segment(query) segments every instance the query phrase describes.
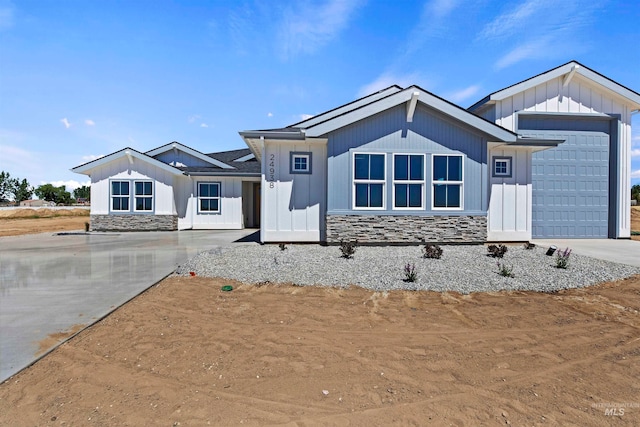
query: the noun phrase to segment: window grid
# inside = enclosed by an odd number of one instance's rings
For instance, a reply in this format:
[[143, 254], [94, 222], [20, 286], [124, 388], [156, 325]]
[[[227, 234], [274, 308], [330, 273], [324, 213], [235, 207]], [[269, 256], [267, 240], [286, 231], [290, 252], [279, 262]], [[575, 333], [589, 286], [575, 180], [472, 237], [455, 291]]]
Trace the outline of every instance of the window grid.
[[116, 212], [129, 212], [130, 210], [129, 206], [130, 194], [130, 181], [111, 181], [111, 211]]
[[354, 153], [353, 158], [353, 209], [366, 210], [385, 210], [386, 161], [386, 154], [382, 153]]
[[463, 187], [463, 182], [464, 160], [463, 155], [454, 154], [450, 155], [432, 155], [432, 210], [462, 210], [464, 198]]
[[508, 178], [512, 176], [511, 166], [512, 162], [511, 157], [493, 157], [493, 176], [495, 177]]
[[134, 212], [148, 212], [153, 211], [153, 186], [151, 181], [134, 181]]
[[209, 183], [198, 183], [198, 211], [204, 213], [220, 213], [220, 183], [216, 182], [211, 182]]
[[393, 187], [393, 208], [399, 210], [420, 210], [424, 209], [424, 188], [425, 154], [394, 154]]
[[290, 152], [290, 174], [311, 174], [311, 160], [312, 162], [311, 152]]

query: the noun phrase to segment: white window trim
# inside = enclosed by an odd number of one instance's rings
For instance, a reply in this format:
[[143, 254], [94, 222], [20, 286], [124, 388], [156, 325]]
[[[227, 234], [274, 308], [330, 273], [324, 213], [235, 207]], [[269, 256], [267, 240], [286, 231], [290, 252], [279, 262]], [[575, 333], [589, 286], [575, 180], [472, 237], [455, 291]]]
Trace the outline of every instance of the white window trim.
[[[465, 157], [463, 154], [453, 153], [436, 153], [431, 155], [431, 169], [430, 173], [431, 177], [431, 209], [435, 211], [460, 211], [464, 210], [464, 175]], [[461, 181], [437, 181], [433, 179], [434, 164], [436, 156], [461, 157]], [[435, 184], [449, 184], [460, 185], [460, 207], [435, 207]]]
[[[290, 174], [312, 174], [312, 167], [311, 163], [312, 159], [312, 152], [291, 152], [290, 159]], [[306, 159], [306, 169], [295, 169], [295, 160], [298, 158], [302, 158]]]
[[[512, 163], [513, 165], [512, 157], [508, 156], [496, 156], [492, 158], [492, 177], [499, 178], [512, 178]], [[507, 169], [505, 173], [499, 173], [495, 170], [499, 162], [505, 162], [507, 165]]]
[[[392, 153], [392, 209], [394, 210], [411, 211], [424, 210], [425, 202], [425, 198], [426, 166], [426, 155], [422, 153], [417, 153]], [[400, 155], [413, 156], [422, 156], [423, 174], [423, 180], [413, 180], [409, 179], [405, 180], [395, 180], [395, 157]], [[405, 184], [409, 185], [414, 184], [421, 184], [421, 207], [397, 207], [395, 204], [395, 183], [400, 184]], [[408, 171], [410, 176], [410, 165]]]
[[[197, 182], [197, 210], [198, 214], [221, 214], [221, 202], [222, 196], [221, 198], [222, 187], [221, 182], [216, 181], [214, 182], [206, 181]], [[205, 197], [200, 196], [200, 184], [211, 185], [218, 185], [218, 197], [209, 196]], [[201, 210], [201, 205], [200, 200], [214, 200], [216, 199], [218, 200], [218, 209], [214, 211], [215, 210], [204, 210], [206, 211]]]
[[[109, 191], [110, 195], [109, 204], [109, 212], [118, 213], [124, 213], [131, 212], [132, 208], [131, 203], [131, 181], [124, 179], [114, 179], [109, 181]], [[126, 181], [129, 185], [129, 192], [126, 196], [122, 195], [113, 195], [113, 183], [116, 182], [121, 183]], [[128, 198], [129, 208], [125, 210], [121, 209], [122, 210], [117, 210], [113, 209], [113, 198]]]
[[[386, 201], [387, 197], [386, 192], [387, 164], [387, 153], [381, 152], [353, 152], [351, 158], [351, 167], [352, 171], [351, 175], [352, 183], [352, 209], [365, 211], [370, 210], [382, 211], [386, 210]], [[370, 155], [383, 155], [384, 172], [384, 176], [382, 180], [360, 179], [355, 180], [355, 157], [357, 154]], [[382, 207], [356, 207], [356, 184], [382, 184]]]
[[[154, 213], [154, 200], [155, 188], [153, 180], [142, 180], [138, 179], [131, 182], [130, 187], [133, 186], [133, 191], [131, 196], [132, 198], [132, 208], [133, 212], [142, 213]], [[136, 183], [145, 183], [150, 181], [151, 185], [151, 195], [136, 195]], [[151, 209], [147, 209], [139, 210], [136, 207], [136, 199], [138, 198], [151, 199]]]

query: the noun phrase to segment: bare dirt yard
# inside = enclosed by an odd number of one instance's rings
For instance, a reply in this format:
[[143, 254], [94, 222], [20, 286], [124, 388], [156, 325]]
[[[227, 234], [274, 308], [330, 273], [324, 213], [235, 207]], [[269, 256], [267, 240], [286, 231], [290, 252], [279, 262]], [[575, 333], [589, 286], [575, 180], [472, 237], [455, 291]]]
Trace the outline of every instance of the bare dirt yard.
[[[344, 425], [558, 425], [569, 426], [640, 426], [640, 275], [628, 280], [554, 293], [510, 292], [469, 294], [399, 291], [380, 293], [354, 287], [347, 289], [277, 285], [254, 286], [197, 277], [170, 277], [78, 335], [29, 368], [0, 385], [0, 425], [130, 425]], [[232, 292], [221, 292], [221, 285], [234, 285]]]
[[89, 221], [89, 210], [80, 208], [76, 209], [61, 209], [57, 210], [44, 208], [39, 209], [23, 208], [25, 209], [0, 210], [0, 237], [5, 236], [13, 236], [46, 232], [54, 232], [78, 230], [85, 230], [85, 222]]
[[[636, 207], [631, 207], [631, 230], [640, 233], [640, 206], [634, 206]], [[634, 240], [636, 240], [640, 241], [640, 235], [633, 235], [630, 237]]]

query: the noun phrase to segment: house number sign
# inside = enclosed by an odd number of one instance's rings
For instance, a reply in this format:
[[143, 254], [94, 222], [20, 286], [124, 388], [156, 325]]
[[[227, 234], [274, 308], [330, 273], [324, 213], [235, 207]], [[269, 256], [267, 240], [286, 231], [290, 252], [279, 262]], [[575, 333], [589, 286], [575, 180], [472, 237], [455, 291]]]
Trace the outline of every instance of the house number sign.
[[268, 167], [267, 180], [269, 183], [269, 188], [273, 189], [275, 186], [275, 173], [276, 169], [275, 160], [275, 154], [271, 153], [270, 152], [268, 159]]

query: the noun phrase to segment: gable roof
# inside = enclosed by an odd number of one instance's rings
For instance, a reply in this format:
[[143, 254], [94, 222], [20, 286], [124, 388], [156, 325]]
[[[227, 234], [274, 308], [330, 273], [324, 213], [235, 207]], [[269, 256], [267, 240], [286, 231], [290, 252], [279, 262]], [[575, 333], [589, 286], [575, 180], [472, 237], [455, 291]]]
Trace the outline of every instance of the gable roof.
[[358, 108], [363, 105], [365, 105], [387, 96], [402, 91], [401, 87], [397, 85], [393, 85], [374, 93], [366, 96], [319, 114], [287, 127], [290, 128], [306, 128], [340, 115]]
[[123, 157], [128, 157], [130, 163], [133, 163], [133, 159], [137, 159], [151, 164], [170, 173], [177, 175], [182, 174], [181, 170], [158, 160], [144, 153], [142, 153], [129, 147], [125, 148], [108, 155], [86, 163], [71, 169], [72, 172], [89, 175], [91, 171], [97, 167], [101, 166]]
[[234, 169], [234, 167], [211, 156], [200, 152], [196, 150], [186, 146], [176, 141], [172, 142], [148, 151], [145, 154], [152, 157], [165, 152], [175, 149], [182, 151], [192, 156], [218, 167], [224, 169]]
[[474, 111], [486, 104], [490, 104], [522, 92], [546, 82], [564, 75], [570, 80], [576, 73], [588, 79], [610, 91], [630, 101], [636, 108], [640, 108], [640, 94], [583, 65], [577, 61], [574, 60], [560, 66], [492, 93], [474, 104], [467, 109], [470, 111]]

